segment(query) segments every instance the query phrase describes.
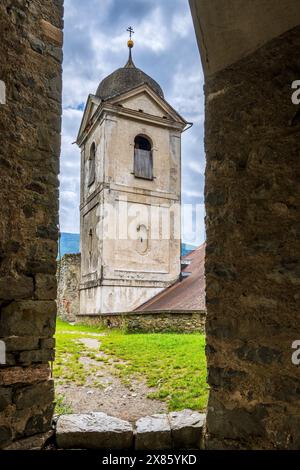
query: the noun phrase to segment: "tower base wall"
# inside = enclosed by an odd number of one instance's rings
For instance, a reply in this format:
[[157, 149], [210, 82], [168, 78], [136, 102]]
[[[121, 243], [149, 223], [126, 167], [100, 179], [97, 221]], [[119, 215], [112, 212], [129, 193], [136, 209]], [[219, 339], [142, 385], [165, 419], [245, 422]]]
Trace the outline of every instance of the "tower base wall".
[[161, 287], [122, 286], [99, 286], [80, 290], [80, 315], [95, 315], [111, 313], [126, 312], [131, 312], [164, 290], [164, 289], [169, 286]]

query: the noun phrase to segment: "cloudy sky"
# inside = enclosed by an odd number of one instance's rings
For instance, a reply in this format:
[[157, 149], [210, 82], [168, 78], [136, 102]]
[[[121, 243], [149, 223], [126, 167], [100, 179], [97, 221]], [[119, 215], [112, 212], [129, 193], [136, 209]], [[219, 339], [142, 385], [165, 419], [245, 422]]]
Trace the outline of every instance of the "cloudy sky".
[[204, 114], [203, 95], [203, 79], [198, 49], [187, 0], [65, 0], [65, 20], [63, 118], [62, 153], [61, 163], [60, 224], [61, 231], [79, 233], [79, 183], [80, 165], [79, 150], [76, 145], [72, 145], [76, 138], [86, 100], [89, 93], [95, 93], [99, 82], [113, 71], [126, 63], [128, 56], [127, 42], [128, 38], [127, 27], [133, 25], [135, 32], [135, 46], [133, 54], [135, 64], [152, 77], [162, 86], [167, 100], [186, 120], [194, 123], [193, 128], [183, 134], [182, 161], [182, 198], [184, 204], [193, 204], [193, 212], [198, 214], [196, 224], [184, 223], [183, 239], [187, 243], [200, 244], [205, 238], [203, 220], [204, 216], [203, 203], [204, 170], [203, 129]]

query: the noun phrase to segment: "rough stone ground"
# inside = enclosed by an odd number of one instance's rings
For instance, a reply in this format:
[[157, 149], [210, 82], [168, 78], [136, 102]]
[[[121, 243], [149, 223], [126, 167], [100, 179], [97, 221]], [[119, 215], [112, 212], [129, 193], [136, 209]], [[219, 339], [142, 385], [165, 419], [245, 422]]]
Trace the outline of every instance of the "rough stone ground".
[[[141, 380], [133, 380], [130, 387], [125, 386], [116, 375], [116, 364], [121, 363], [121, 360], [110, 359], [101, 349], [101, 338], [105, 333], [92, 335], [96, 338], [82, 338], [81, 341], [84, 345], [87, 353], [97, 351], [96, 355], [108, 359], [108, 362], [99, 362], [83, 354], [80, 359], [87, 369], [97, 366], [98, 372], [91, 371], [91, 374], [87, 378], [85, 386], [74, 385], [67, 383], [58, 384], [56, 387], [56, 393], [65, 397], [65, 403], [71, 406], [73, 413], [103, 412], [116, 417], [132, 422], [142, 417], [156, 413], [163, 413], [167, 411], [167, 405], [159, 401], [147, 398], [147, 395], [156, 389], [150, 388]], [[98, 384], [95, 388], [95, 379], [97, 379]]]

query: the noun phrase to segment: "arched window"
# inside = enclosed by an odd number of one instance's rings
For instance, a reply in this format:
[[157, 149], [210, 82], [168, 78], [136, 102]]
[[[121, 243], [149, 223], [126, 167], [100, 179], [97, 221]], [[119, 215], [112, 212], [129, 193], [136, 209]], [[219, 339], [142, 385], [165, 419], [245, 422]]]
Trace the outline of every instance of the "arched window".
[[135, 177], [140, 178], [151, 180], [153, 179], [153, 165], [152, 146], [150, 140], [144, 136], [139, 135], [135, 138], [134, 145], [134, 173]]
[[88, 171], [89, 178], [88, 179], [88, 186], [90, 186], [94, 183], [95, 179], [95, 164], [96, 148], [95, 143], [93, 143], [90, 148], [89, 162]]

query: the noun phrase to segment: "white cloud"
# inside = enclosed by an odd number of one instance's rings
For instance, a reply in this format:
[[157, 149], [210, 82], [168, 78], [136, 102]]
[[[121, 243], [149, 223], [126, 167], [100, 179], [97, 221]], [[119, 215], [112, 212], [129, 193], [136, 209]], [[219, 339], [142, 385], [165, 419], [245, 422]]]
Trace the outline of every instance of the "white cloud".
[[204, 107], [203, 88], [203, 78], [199, 73], [199, 66], [195, 67], [191, 66], [188, 72], [183, 65], [179, 63], [176, 68], [173, 78], [171, 92], [171, 101], [177, 110], [189, 119], [196, 117], [203, 116], [203, 113], [198, 112]]
[[184, 196], [186, 196], [190, 198], [192, 197], [193, 198], [201, 198], [202, 194], [201, 191], [195, 191], [187, 190], [183, 190], [182, 192]]
[[152, 14], [142, 20], [141, 24], [138, 26], [137, 30], [140, 31], [140, 37], [139, 41], [140, 45], [146, 49], [149, 49], [156, 53], [162, 52], [170, 47], [171, 40], [168, 28], [167, 27], [166, 18], [163, 17], [162, 11], [160, 7], [156, 7], [153, 11]]
[[[139, 24], [135, 28], [135, 40], [139, 48], [152, 51], [156, 53], [163, 51], [169, 47], [171, 42], [171, 38], [162, 13], [162, 10], [158, 5], [147, 17], [143, 18]], [[125, 31], [120, 34], [115, 34], [109, 37], [102, 31], [94, 31], [90, 38], [91, 40], [91, 47], [98, 56], [98, 59], [101, 63], [101, 55], [103, 57], [107, 52], [114, 53], [119, 53], [123, 48], [125, 51], [126, 44], [128, 40], [128, 33]]]
[[172, 29], [174, 33], [179, 35], [181, 38], [185, 38], [190, 34], [192, 23], [192, 19], [189, 11], [188, 11], [184, 13], [180, 12], [175, 14], [172, 21]]
[[80, 152], [76, 144], [72, 144], [75, 141], [82, 116], [82, 111], [75, 109], [67, 108], [63, 110], [63, 124], [62, 139], [61, 162], [60, 187], [60, 227], [61, 231], [70, 232], [79, 232], [79, 205], [80, 183]]
[[61, 197], [64, 201], [65, 202], [71, 202], [73, 203], [77, 201], [77, 195], [75, 191], [61, 191]]
[[64, 73], [64, 97], [63, 101], [65, 107], [75, 107], [81, 103], [86, 103], [87, 98], [90, 93], [95, 93], [98, 83], [98, 79], [87, 78], [84, 74], [76, 73], [73, 67], [66, 66]]
[[194, 161], [191, 161], [187, 164], [189, 169], [198, 174], [204, 174], [205, 164], [202, 159], [201, 161], [196, 160], [198, 161], [192, 160]]
[[[104, 19], [107, 15], [110, 9], [114, 5], [114, 0], [87, 0], [83, 3], [82, 0], [65, 0], [64, 7], [64, 18], [65, 22], [74, 22], [76, 27], [87, 27], [92, 24], [94, 19], [94, 15], [81, 15], [81, 9], [84, 8], [89, 9], [90, 12], [94, 11], [95, 15], [96, 16], [100, 15]], [[80, 21], [78, 21], [80, 17]]]

